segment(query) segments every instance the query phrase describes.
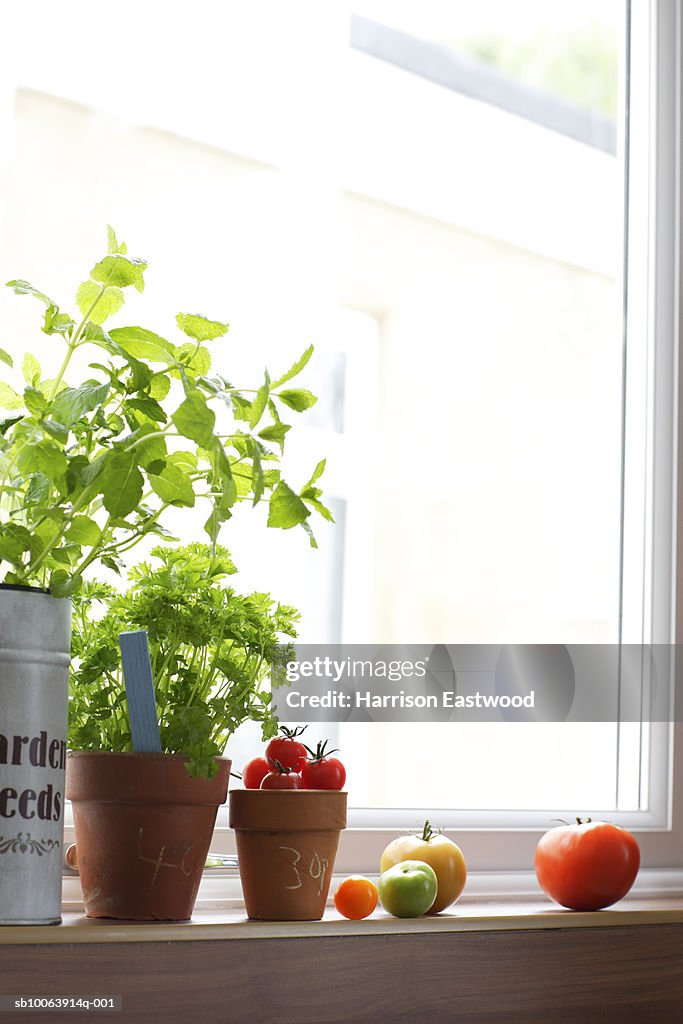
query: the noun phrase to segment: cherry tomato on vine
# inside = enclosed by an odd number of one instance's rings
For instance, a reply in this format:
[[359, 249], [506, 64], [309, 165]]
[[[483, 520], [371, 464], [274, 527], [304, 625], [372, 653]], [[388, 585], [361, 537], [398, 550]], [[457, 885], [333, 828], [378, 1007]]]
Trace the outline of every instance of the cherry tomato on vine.
[[344, 766], [340, 760], [329, 755], [335, 751], [326, 752], [327, 740], [318, 743], [315, 753], [307, 747], [308, 757], [301, 763], [301, 775], [304, 789], [310, 789], [342, 790], [346, 779], [346, 772]]
[[271, 767], [264, 757], [256, 757], [247, 763], [242, 772], [242, 780], [246, 789], [256, 789], [260, 788], [263, 778], [270, 772]]
[[584, 911], [599, 910], [614, 904], [628, 893], [636, 878], [640, 863], [640, 852], [637, 842], [629, 832], [618, 826], [604, 822], [582, 821], [577, 817], [577, 824], [559, 826], [548, 831], [540, 840], [535, 851], [535, 870], [540, 886], [550, 898], [570, 909]]
[[351, 920], [360, 920], [366, 918], [375, 910], [378, 900], [378, 888], [373, 882], [363, 876], [353, 875], [342, 880], [334, 894], [334, 903], [337, 910], [341, 915]]
[[273, 768], [266, 774], [261, 783], [260, 789], [264, 790], [287, 789], [303, 789], [301, 776], [297, 773], [283, 765], [276, 759]]
[[285, 726], [280, 727], [283, 735], [272, 738], [266, 747], [265, 758], [271, 767], [275, 767], [276, 761], [286, 768], [298, 770], [302, 759], [307, 756], [307, 749], [304, 744], [297, 739], [307, 727], [301, 726], [291, 730]]

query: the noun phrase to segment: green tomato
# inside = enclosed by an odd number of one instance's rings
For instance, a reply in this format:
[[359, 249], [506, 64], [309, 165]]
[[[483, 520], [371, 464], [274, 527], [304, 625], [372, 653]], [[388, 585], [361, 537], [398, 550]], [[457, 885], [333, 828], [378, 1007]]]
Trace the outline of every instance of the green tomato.
[[398, 863], [381, 874], [378, 885], [380, 903], [386, 911], [396, 917], [405, 918], [417, 917], [427, 912], [435, 901], [438, 888], [437, 877], [432, 867], [423, 862], [415, 860], [406, 860]]

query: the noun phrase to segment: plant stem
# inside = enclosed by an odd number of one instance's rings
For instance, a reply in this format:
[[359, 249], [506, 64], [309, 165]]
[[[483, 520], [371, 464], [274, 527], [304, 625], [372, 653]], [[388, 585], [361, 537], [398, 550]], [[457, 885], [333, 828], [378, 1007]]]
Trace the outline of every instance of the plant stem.
[[70, 362], [74, 351], [79, 345], [82, 333], [92, 313], [102, 297], [107, 286], [107, 281], [101, 285], [101, 286], [95, 299], [86, 312], [67, 343], [67, 351], [61, 367], [55, 380], [48, 399], [49, 403], [53, 401]]

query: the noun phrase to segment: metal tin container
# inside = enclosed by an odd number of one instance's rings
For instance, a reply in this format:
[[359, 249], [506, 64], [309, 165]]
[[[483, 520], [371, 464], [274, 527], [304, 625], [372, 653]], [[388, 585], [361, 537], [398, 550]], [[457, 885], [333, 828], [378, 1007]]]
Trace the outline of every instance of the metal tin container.
[[36, 588], [0, 586], [0, 925], [60, 923], [63, 852], [63, 828], [71, 624], [71, 602], [67, 599], [56, 599]]

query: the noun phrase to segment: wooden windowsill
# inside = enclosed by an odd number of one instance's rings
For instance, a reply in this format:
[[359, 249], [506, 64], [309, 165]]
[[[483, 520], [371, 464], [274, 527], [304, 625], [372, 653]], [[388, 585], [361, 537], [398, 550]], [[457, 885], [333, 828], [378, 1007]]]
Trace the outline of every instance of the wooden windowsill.
[[380, 910], [364, 921], [354, 922], [341, 918], [332, 907], [327, 910], [322, 921], [308, 922], [256, 922], [247, 920], [243, 908], [217, 902], [199, 905], [191, 921], [179, 923], [122, 922], [102, 919], [90, 919], [79, 913], [64, 913], [62, 925], [0, 927], [0, 945], [45, 945], [84, 943], [171, 942], [291, 938], [336, 937], [460, 932], [517, 931], [673, 924], [683, 924], [683, 899], [626, 899], [613, 908], [591, 913], [567, 911], [543, 901], [511, 902], [462, 902], [453, 912], [407, 920], [393, 918]]

